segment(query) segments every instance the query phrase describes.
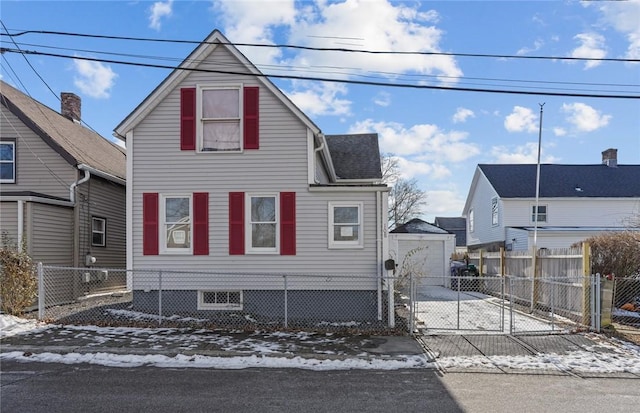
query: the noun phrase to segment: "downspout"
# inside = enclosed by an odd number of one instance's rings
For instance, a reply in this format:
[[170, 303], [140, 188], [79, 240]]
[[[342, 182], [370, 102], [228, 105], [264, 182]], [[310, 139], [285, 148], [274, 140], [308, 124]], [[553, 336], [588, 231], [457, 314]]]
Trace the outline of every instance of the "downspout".
[[381, 227], [382, 223], [380, 211], [381, 209], [381, 195], [380, 191], [376, 191], [376, 209], [377, 213], [376, 226], [376, 245], [377, 253], [376, 251], [378, 277], [377, 284], [378, 306], [378, 321], [382, 321], [382, 284], [383, 280], [382, 259], [382, 250]]
[[325, 145], [325, 140], [323, 139], [321, 144], [318, 148], [314, 149], [313, 162], [313, 167], [314, 181], [317, 185], [319, 182], [316, 176], [316, 161], [318, 152], [324, 149]]
[[24, 204], [22, 200], [17, 200], [17, 221], [18, 219], [17, 228], [17, 233], [18, 245], [17, 243], [18, 252], [23, 252], [24, 232]]
[[71, 184], [69, 189], [70, 193], [70, 200], [73, 206], [74, 212], [74, 221], [73, 260], [73, 266], [77, 268], [80, 265], [79, 258], [79, 210], [76, 204], [76, 188], [83, 183], [87, 182], [90, 178], [91, 174], [88, 170], [84, 170], [84, 177], [77, 181]]

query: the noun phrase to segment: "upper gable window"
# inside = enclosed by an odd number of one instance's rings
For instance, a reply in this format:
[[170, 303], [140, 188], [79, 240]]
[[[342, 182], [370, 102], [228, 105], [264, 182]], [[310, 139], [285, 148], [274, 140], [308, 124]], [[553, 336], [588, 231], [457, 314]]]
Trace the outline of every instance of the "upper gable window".
[[197, 90], [197, 110], [198, 146], [200, 151], [233, 151], [237, 152], [242, 150], [242, 125], [241, 121], [242, 113], [241, 88], [237, 86], [225, 87], [217, 87], [199, 86]]
[[499, 223], [499, 216], [498, 199], [497, 197], [493, 197], [491, 201], [492, 224], [492, 226], [497, 226]]
[[10, 142], [4, 141], [0, 143], [0, 183], [15, 183], [16, 167], [15, 146], [15, 142]]

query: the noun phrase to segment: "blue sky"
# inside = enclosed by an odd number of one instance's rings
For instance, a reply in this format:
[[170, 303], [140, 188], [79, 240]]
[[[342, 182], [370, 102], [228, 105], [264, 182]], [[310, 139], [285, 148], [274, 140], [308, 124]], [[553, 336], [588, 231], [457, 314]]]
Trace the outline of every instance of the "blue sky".
[[[640, 1], [449, 1], [445, 2], [331, 1], [19, 1], [3, 0], [0, 32], [49, 31], [173, 40], [201, 41], [217, 28], [235, 43], [286, 44], [324, 48], [345, 48], [362, 50], [435, 52], [447, 55], [381, 55], [274, 48], [241, 47], [242, 52], [266, 74], [289, 74], [335, 79], [467, 88], [640, 96], [640, 64], [622, 61], [535, 59], [521, 57], [571, 57], [587, 59], [640, 59]], [[640, 99], [625, 99], [492, 93], [361, 85], [331, 82], [273, 79], [276, 84], [327, 134], [378, 132], [382, 152], [396, 155], [404, 178], [415, 178], [428, 197], [422, 218], [431, 222], [435, 216], [460, 216], [477, 163], [537, 163], [540, 104], [544, 103], [541, 162], [572, 164], [600, 164], [602, 150], [617, 147], [619, 164], [640, 164]], [[170, 70], [73, 59], [5, 52], [1, 61], [1, 78], [57, 111], [60, 92], [73, 92], [81, 96], [83, 121], [109, 139], [114, 128], [169, 74]], [[75, 56], [177, 66], [197, 46], [193, 44], [160, 43], [32, 33], [14, 37], [2, 36], [2, 47]], [[463, 56], [459, 54], [515, 56], [510, 58]]]

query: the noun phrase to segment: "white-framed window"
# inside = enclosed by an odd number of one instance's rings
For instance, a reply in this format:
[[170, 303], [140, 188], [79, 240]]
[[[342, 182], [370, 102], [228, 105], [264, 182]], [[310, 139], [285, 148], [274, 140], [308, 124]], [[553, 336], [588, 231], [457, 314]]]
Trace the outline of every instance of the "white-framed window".
[[[547, 205], [538, 205], [537, 223], [538, 222], [547, 222]], [[534, 223], [536, 222], [536, 207], [534, 204], [531, 209], [531, 222]]]
[[160, 228], [161, 233], [160, 235], [161, 251], [165, 253], [192, 253], [192, 218], [193, 214], [192, 205], [192, 199], [191, 195], [162, 195], [160, 217], [162, 221]]
[[329, 202], [328, 206], [329, 208], [329, 248], [363, 248], [363, 225], [362, 220], [363, 202]]
[[247, 253], [277, 253], [279, 250], [279, 197], [275, 194], [247, 194], [246, 205], [246, 216], [248, 221], [246, 227], [246, 249]]
[[469, 212], [468, 221], [469, 232], [474, 232], [474, 211], [472, 208]]
[[15, 183], [16, 179], [16, 146], [15, 141], [2, 141], [0, 144], [0, 183]]
[[242, 89], [240, 85], [230, 86], [214, 86], [198, 85], [197, 90], [197, 96], [196, 100], [198, 149], [203, 152], [237, 152], [242, 151]]
[[91, 245], [93, 246], [106, 247], [106, 222], [107, 222], [105, 218], [97, 217], [92, 217], [92, 240]]
[[219, 291], [209, 290], [200, 290], [198, 293], [198, 310], [242, 310], [243, 306], [243, 296], [242, 291], [229, 291], [223, 290]]
[[498, 199], [499, 198], [495, 197], [491, 199], [491, 214], [492, 226], [497, 226], [499, 223], [499, 214]]

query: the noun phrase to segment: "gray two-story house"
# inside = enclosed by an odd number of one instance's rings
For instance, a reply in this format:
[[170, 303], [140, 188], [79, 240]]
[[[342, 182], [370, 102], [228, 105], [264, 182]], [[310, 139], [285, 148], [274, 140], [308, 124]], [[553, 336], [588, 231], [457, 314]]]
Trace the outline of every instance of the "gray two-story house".
[[81, 124], [81, 99], [73, 93], [61, 93], [61, 112], [57, 112], [35, 100], [5, 82], [0, 80], [0, 109], [2, 117], [0, 123], [0, 230], [4, 240], [20, 247], [24, 246], [34, 261], [50, 265], [80, 267], [124, 268], [126, 264], [125, 227], [125, 203], [126, 155], [123, 149]]

